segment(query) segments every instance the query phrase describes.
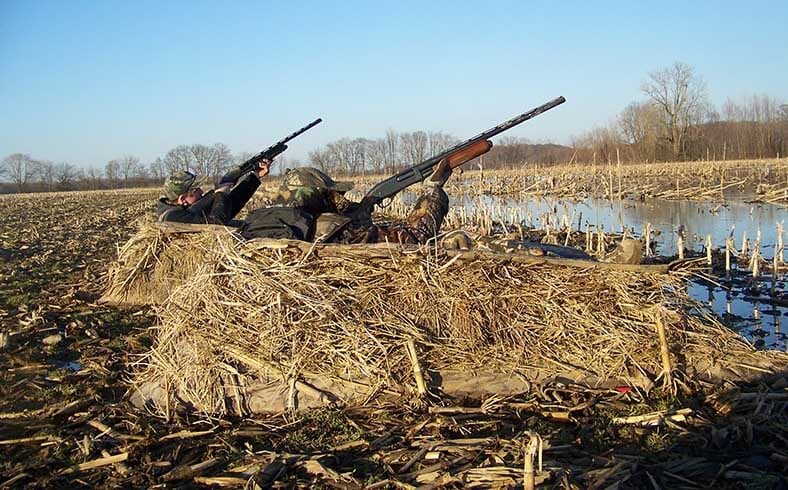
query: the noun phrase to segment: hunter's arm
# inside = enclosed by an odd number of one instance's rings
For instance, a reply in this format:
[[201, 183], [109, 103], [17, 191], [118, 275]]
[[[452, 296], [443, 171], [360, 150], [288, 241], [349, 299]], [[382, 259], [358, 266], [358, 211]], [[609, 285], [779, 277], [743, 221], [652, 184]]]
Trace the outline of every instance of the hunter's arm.
[[227, 202], [216, 201], [214, 208], [220, 205], [229, 206], [226, 212], [227, 216], [226, 220], [233, 219], [241, 210], [252, 197], [260, 186], [262, 182], [256, 173], [247, 173], [230, 189], [225, 192], [221, 192], [217, 194], [226, 194]]
[[240, 167], [236, 167], [225, 174], [220, 180], [217, 187], [222, 186], [226, 186], [233, 185], [239, 180], [242, 175]]
[[211, 209], [213, 205], [213, 196], [208, 196], [187, 207], [179, 205], [170, 204], [164, 200], [159, 200], [156, 207], [157, 220], [160, 222], [171, 222], [197, 224], [205, 224], [207, 221], [207, 214]]

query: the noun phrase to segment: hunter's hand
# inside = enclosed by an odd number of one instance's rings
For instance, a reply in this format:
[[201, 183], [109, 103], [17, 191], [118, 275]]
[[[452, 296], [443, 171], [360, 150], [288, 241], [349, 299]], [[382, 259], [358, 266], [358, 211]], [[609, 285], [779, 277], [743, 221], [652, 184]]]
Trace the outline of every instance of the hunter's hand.
[[257, 174], [259, 178], [262, 178], [266, 176], [270, 173], [270, 166], [272, 165], [272, 161], [270, 160], [265, 159], [260, 162], [260, 163], [258, 167]]
[[227, 183], [221, 184], [215, 187], [214, 192], [216, 193], [220, 193], [228, 191], [232, 186], [232, 183]]
[[452, 174], [452, 169], [447, 158], [443, 158], [435, 168], [434, 172], [429, 178], [426, 183], [428, 186], [435, 187], [442, 187], [447, 181]]

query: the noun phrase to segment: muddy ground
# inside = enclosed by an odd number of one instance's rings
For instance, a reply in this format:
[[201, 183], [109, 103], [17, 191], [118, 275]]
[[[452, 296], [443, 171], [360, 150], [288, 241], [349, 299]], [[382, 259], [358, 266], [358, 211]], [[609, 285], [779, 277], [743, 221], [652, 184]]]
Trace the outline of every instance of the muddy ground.
[[120, 308], [97, 305], [108, 266], [120, 245], [135, 231], [136, 220], [150, 207], [158, 191], [132, 190], [111, 192], [71, 193], [0, 197], [0, 434], [0, 487], [5, 488], [185, 488], [206, 486], [248, 488], [291, 487], [352, 488], [519, 487], [524, 483], [523, 465], [536, 448], [528, 443], [538, 434], [543, 441], [542, 471], [536, 468], [535, 482], [554, 488], [785, 488], [788, 459], [788, 397], [786, 377], [766, 377], [755, 385], [689, 386], [674, 393], [655, 388], [648, 394], [625, 387], [598, 391], [556, 382], [511, 399], [407, 401], [398, 404], [324, 409], [298, 414], [276, 414], [240, 420], [204, 420], [186, 412], [166, 421], [133, 407], [128, 401], [127, 372], [155, 340], [155, 317], [148, 308]]

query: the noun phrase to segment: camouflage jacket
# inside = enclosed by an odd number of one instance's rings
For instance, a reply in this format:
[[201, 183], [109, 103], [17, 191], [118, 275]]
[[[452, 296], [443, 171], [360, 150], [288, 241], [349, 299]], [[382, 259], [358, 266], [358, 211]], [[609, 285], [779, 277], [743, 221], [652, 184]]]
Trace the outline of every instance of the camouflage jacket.
[[[436, 188], [419, 197], [413, 209], [404, 221], [398, 221], [386, 224], [373, 224], [371, 217], [358, 216], [328, 241], [334, 243], [343, 243], [347, 244], [389, 242], [394, 243], [423, 244], [438, 234], [443, 221], [449, 209], [449, 200], [444, 190], [440, 188]], [[349, 204], [348, 209], [353, 208]]]
[[386, 224], [375, 224], [370, 215], [359, 212], [359, 204], [349, 200], [340, 192], [312, 187], [300, 187], [279, 195], [274, 204], [290, 207], [299, 207], [317, 216], [324, 213], [333, 213], [352, 219], [327, 240], [332, 243], [374, 243], [386, 241], [394, 243], [408, 243], [413, 244], [424, 243], [438, 233], [449, 206], [449, 200], [444, 190], [440, 188], [433, 189], [418, 199], [413, 209], [404, 221], [399, 221]]

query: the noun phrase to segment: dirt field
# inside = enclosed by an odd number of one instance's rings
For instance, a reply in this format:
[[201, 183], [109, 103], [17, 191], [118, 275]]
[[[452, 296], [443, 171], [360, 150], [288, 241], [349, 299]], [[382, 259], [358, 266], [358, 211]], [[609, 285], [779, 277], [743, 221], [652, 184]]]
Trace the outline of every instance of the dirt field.
[[536, 432], [544, 440], [543, 470], [534, 479], [554, 488], [770, 488], [784, 484], [788, 459], [788, 423], [786, 377], [764, 378], [760, 384], [708, 386], [705, 392], [664, 393], [655, 388], [648, 396], [630, 389], [588, 390], [560, 383], [539, 387], [518, 399], [469, 400], [461, 406], [442, 407], [413, 404], [322, 410], [249, 419], [205, 420], [184, 412], [167, 421], [137, 409], [128, 402], [127, 368], [154, 342], [155, 315], [148, 309], [123, 309], [95, 304], [104, 286], [107, 267], [158, 193], [152, 190], [0, 196], [0, 331], [4, 345], [0, 357], [0, 488], [171, 487], [209, 486], [259, 488], [296, 486], [333, 488], [492, 487], [523, 486], [525, 462], [536, 452]]

